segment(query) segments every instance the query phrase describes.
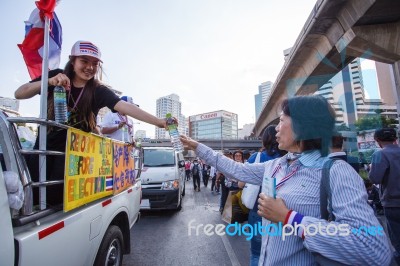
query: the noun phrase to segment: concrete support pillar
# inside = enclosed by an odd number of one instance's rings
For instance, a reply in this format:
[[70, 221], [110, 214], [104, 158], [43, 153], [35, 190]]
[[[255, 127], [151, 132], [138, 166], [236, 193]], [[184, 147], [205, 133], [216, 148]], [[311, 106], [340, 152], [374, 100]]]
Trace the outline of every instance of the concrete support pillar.
[[393, 64], [392, 65], [394, 81], [395, 86], [393, 87], [394, 91], [393, 94], [396, 100], [397, 114], [397, 118], [399, 123], [398, 125], [398, 129], [400, 129], [400, 61], [398, 61]]

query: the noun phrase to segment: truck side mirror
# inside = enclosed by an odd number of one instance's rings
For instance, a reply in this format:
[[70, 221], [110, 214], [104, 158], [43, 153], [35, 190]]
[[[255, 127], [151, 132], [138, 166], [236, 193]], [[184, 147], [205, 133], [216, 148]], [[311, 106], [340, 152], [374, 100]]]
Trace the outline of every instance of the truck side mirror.
[[179, 160], [178, 165], [179, 168], [185, 167], [185, 161], [183, 160]]

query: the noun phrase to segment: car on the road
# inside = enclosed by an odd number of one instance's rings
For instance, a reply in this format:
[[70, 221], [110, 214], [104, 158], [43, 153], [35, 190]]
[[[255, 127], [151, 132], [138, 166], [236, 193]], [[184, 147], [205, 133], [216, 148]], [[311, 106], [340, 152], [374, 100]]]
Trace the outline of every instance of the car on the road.
[[141, 209], [174, 209], [181, 210], [182, 198], [185, 194], [185, 177], [184, 158], [182, 152], [175, 152], [172, 147], [143, 147], [143, 165], [141, 177], [142, 185], [142, 196]]

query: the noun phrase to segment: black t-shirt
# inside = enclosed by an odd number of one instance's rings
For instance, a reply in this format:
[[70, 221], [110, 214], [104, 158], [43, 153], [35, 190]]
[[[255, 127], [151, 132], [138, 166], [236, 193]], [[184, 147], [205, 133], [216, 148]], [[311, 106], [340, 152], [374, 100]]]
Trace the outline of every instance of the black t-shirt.
[[[94, 94], [94, 98], [92, 104], [92, 111], [96, 117], [101, 108], [106, 107], [110, 109], [115, 113], [114, 106], [121, 100], [111, 89], [104, 85], [100, 85], [95, 89]], [[71, 87], [70, 94], [71, 92], [71, 97], [67, 97], [67, 103], [70, 108], [74, 108], [74, 104], [78, 99], [80, 94], [83, 88], [76, 88], [71, 83]], [[48, 76], [50, 78], [55, 76], [60, 73], [64, 73], [62, 69], [57, 69], [53, 70], [50, 70]], [[48, 86], [48, 95], [52, 94], [55, 86]], [[42, 77], [38, 77], [30, 82], [40, 81]], [[71, 98], [72, 97], [72, 101]]]
[[[111, 89], [104, 85], [101, 85], [95, 88], [91, 109], [94, 115], [96, 116], [101, 108], [106, 107], [110, 109], [114, 112], [114, 106], [121, 100]], [[64, 151], [65, 149], [66, 130], [54, 130], [50, 131], [47, 137], [47, 146], [49, 150], [53, 150]], [[67, 104], [70, 110], [74, 107], [76, 101], [78, 101], [79, 96], [83, 88], [76, 88], [71, 84], [70, 94], [67, 98]], [[79, 126], [79, 121], [72, 122], [73, 118], [71, 119], [74, 115], [72, 110], [71, 115], [69, 122], [71, 126], [85, 130]], [[57, 69], [49, 71], [49, 78], [53, 77], [60, 73], [64, 73], [62, 69]], [[52, 94], [55, 86], [48, 86], [48, 95]], [[38, 77], [30, 82], [40, 81], [42, 77]]]

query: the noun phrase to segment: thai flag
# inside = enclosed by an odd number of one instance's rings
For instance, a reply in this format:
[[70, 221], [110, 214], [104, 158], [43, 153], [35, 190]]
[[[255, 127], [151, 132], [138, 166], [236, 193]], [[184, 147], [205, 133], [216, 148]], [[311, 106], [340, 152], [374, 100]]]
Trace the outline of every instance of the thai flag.
[[88, 50], [94, 52], [96, 54], [98, 54], [98, 50], [97, 47], [92, 44], [93, 43], [87, 42], [81, 42], [80, 45], [79, 49], [82, 50]]
[[106, 191], [112, 191], [113, 189], [113, 177], [111, 176], [107, 177], [106, 178]]
[[62, 27], [55, 13], [53, 12], [56, 2], [55, 0], [42, 0], [36, 2], [37, 8], [33, 10], [29, 18], [25, 23], [25, 38], [22, 44], [18, 44], [19, 49], [20, 49], [29, 72], [31, 78], [34, 79], [42, 74], [43, 49], [44, 43], [44, 16], [48, 16], [51, 20], [50, 21], [49, 55], [49, 69], [59, 68], [62, 42]]

